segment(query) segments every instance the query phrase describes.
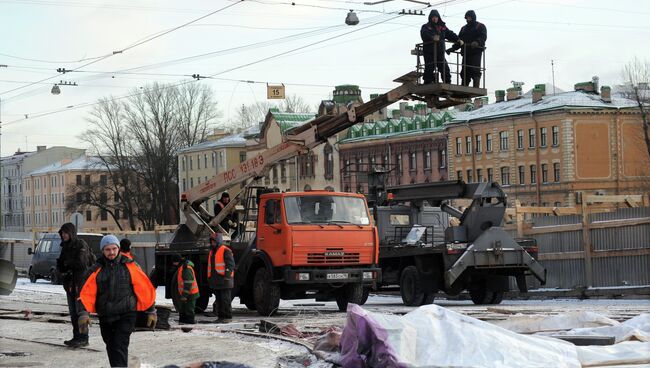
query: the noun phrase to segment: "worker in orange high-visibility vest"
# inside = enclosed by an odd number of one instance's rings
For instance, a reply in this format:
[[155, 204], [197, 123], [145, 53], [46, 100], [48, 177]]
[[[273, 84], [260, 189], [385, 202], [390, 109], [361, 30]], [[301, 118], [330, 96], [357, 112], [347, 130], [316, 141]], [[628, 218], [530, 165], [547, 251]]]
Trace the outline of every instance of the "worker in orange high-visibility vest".
[[231, 291], [234, 286], [234, 276], [235, 262], [232, 252], [223, 242], [221, 234], [217, 233], [212, 233], [210, 237], [210, 251], [208, 257], [208, 268], [207, 273], [209, 286], [216, 299], [213, 305], [213, 312], [218, 315], [217, 323], [228, 323], [232, 320]]
[[147, 326], [153, 329], [157, 321], [155, 306], [156, 292], [148, 277], [134, 261], [120, 254], [120, 242], [114, 235], [106, 235], [101, 240], [100, 245], [103, 255], [92, 268], [79, 294], [79, 302], [77, 307], [79, 312], [78, 324], [80, 333], [87, 334], [90, 322], [89, 313], [97, 313], [102, 337], [105, 343], [111, 367], [128, 367], [128, 351], [130, 336], [135, 327], [137, 311], [147, 312]]
[[177, 282], [177, 288], [178, 298], [175, 298], [175, 306], [179, 314], [179, 323], [184, 324], [195, 324], [195, 309], [196, 301], [200, 295], [193, 263], [177, 254], [173, 255], [173, 265], [178, 267], [176, 274], [174, 276]]

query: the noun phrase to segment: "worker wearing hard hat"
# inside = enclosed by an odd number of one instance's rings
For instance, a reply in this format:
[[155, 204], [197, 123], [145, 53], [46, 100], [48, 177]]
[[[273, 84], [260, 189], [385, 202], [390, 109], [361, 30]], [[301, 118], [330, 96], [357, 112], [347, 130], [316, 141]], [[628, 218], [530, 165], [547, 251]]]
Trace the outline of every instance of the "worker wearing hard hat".
[[210, 251], [208, 257], [208, 267], [207, 271], [209, 287], [216, 298], [213, 306], [213, 310], [218, 316], [217, 323], [228, 323], [232, 320], [231, 291], [234, 286], [234, 277], [235, 261], [231, 250], [224, 243], [221, 234], [217, 233], [212, 233], [210, 237]]

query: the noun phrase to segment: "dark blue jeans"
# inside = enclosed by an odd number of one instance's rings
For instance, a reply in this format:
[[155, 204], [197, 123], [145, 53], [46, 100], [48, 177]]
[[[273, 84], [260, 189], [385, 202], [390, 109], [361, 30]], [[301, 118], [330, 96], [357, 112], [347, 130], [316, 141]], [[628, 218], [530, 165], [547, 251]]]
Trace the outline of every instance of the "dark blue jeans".
[[71, 293], [66, 291], [67, 301], [69, 309], [69, 312], [73, 329], [73, 338], [79, 340], [83, 340], [88, 341], [88, 334], [79, 334], [78, 318], [79, 316], [77, 310], [77, 298], [76, 293]]

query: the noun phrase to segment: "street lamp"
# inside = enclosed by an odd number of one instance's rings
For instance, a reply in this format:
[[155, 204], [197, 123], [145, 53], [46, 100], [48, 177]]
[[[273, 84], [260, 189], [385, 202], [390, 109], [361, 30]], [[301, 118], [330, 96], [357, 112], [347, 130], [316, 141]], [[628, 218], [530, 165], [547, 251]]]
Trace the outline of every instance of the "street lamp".
[[60, 81], [59, 83], [55, 83], [51, 90], [51, 93], [54, 95], [58, 95], [62, 92], [61, 91], [59, 86], [77, 86], [76, 82]]
[[345, 22], [348, 25], [356, 25], [359, 23], [359, 19], [355, 12], [352, 10], [350, 10], [346, 17]]
[[59, 95], [61, 93], [60, 88], [57, 84], [54, 84], [54, 85], [51, 90], [51, 94], [55, 95]]

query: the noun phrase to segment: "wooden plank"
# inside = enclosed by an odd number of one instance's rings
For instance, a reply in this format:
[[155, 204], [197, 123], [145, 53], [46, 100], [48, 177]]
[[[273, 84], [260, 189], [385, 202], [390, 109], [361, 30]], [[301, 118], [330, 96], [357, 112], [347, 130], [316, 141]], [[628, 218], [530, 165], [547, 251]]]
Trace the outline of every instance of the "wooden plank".
[[643, 195], [584, 195], [583, 198], [583, 202], [586, 202], [587, 204], [598, 203], [625, 203], [628, 201], [632, 201], [636, 203], [643, 201]]
[[[631, 249], [624, 249], [601, 251], [595, 251], [591, 254], [593, 258], [605, 258], [618, 257], [641, 256], [650, 255], [650, 248], [633, 248]], [[574, 252], [565, 252], [539, 253], [538, 260], [541, 261], [564, 260], [583, 259], [585, 255], [585, 251], [576, 251]]]
[[641, 225], [650, 224], [650, 218], [637, 218], [633, 219], [626, 219], [616, 220], [600, 221], [591, 223], [591, 229], [615, 228], [623, 227], [628, 226], [636, 226]]
[[534, 235], [543, 234], [564, 232], [571, 231], [577, 231], [582, 230], [582, 224], [568, 224], [564, 225], [558, 225], [538, 227], [533, 227], [529, 229], [524, 229], [524, 235]]
[[583, 200], [581, 204], [582, 214], [582, 248], [584, 252], [585, 268], [585, 277], [586, 285], [584, 286], [591, 287], [593, 284], [593, 278], [592, 257], [593, 247], [590, 240], [590, 228], [589, 215], [587, 211], [587, 202]]

